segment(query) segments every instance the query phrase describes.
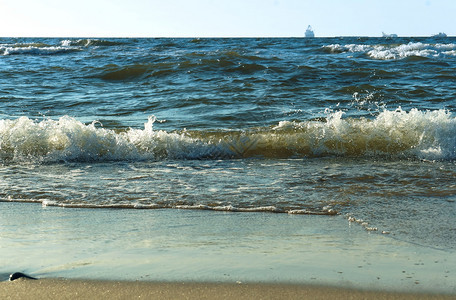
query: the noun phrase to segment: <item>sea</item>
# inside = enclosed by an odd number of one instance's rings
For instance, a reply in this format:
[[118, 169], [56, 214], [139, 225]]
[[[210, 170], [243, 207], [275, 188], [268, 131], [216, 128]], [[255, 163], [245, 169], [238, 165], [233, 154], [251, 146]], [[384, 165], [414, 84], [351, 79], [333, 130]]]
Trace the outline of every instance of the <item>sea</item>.
[[[226, 214], [236, 213], [247, 217], [253, 213], [292, 215], [300, 218], [341, 219], [365, 231], [364, 236], [379, 235], [413, 245], [454, 254], [456, 247], [456, 38], [418, 37], [381, 38], [365, 37], [322, 38], [0, 38], [0, 201], [10, 209], [21, 208], [25, 202], [40, 208], [64, 208], [67, 214], [101, 210], [132, 215], [154, 210], [166, 210], [167, 222], [174, 223], [181, 212], [206, 211], [221, 221]], [[4, 208], [0, 214], [9, 214]]]

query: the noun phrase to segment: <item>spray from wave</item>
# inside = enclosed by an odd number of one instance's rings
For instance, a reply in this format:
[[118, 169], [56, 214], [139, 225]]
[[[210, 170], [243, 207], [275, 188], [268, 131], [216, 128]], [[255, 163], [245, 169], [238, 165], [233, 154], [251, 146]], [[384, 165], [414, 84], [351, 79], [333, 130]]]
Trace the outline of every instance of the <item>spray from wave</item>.
[[17, 162], [30, 161], [49, 162], [72, 161], [104, 161], [186, 159], [216, 159], [263, 158], [298, 158], [331, 156], [350, 157], [373, 157], [410, 158], [432, 160], [452, 160], [456, 158], [456, 118], [447, 110], [423, 111], [416, 109], [406, 111], [399, 108], [393, 111], [384, 110], [372, 119], [364, 118], [344, 118], [342, 111], [330, 113], [324, 120], [290, 121], [283, 121], [275, 126], [254, 128], [240, 131], [224, 130], [212, 130], [198, 131], [186, 130], [169, 132], [152, 128], [156, 119], [152, 115], [144, 125], [144, 129], [105, 129], [96, 121], [87, 125], [65, 115], [57, 120], [48, 119], [39, 121], [24, 117], [13, 120], [8, 119], [0, 120], [0, 160], [4, 162]]

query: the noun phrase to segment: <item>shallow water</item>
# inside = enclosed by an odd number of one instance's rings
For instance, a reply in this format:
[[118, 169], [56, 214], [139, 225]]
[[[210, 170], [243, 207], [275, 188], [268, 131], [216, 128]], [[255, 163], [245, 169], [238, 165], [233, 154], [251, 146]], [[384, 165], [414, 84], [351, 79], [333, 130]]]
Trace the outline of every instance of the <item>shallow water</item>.
[[95, 209], [44, 207], [26, 203], [0, 203], [0, 210], [9, 212], [0, 219], [1, 233], [0, 254], [4, 259], [0, 272], [0, 280], [6, 280], [9, 274], [19, 270], [39, 278], [98, 279], [108, 280], [194, 282], [223, 282], [238, 283], [257, 282], [309, 284], [337, 286], [347, 288], [451, 294], [455, 293], [456, 258], [452, 252], [432, 249], [398, 241], [391, 236], [366, 233], [362, 227], [352, 224], [342, 216], [307, 216], [280, 214], [158, 209], [153, 210]]
[[35, 202], [45, 206], [58, 206], [76, 208], [195, 209], [238, 212], [260, 211], [330, 217], [338, 214], [371, 234], [385, 234], [396, 239], [426, 247], [452, 251], [456, 249], [455, 211], [456, 186], [454, 182], [456, 150], [455, 86], [456, 44], [455, 38], [400, 38], [396, 39], [362, 38], [272, 39], [0, 39], [0, 202]]

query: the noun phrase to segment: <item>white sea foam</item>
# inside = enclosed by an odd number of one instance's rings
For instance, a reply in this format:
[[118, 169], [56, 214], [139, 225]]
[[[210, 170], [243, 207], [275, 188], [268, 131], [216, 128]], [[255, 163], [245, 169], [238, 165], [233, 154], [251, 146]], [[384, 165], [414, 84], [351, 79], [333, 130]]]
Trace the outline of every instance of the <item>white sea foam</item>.
[[127, 160], [173, 158], [197, 158], [203, 155], [204, 145], [200, 142], [189, 137], [184, 133], [171, 133], [153, 130], [152, 125], [156, 118], [151, 117], [145, 125], [144, 129], [131, 129], [122, 132], [96, 127], [97, 121], [87, 125], [65, 115], [57, 120], [49, 120], [37, 121], [24, 117], [13, 120], [0, 120], [0, 157], [8, 159], [22, 160], [27, 159], [41, 159], [53, 161], [68, 160], [96, 161], [101, 160]]
[[72, 47], [61, 45], [63, 46], [50, 46], [24, 45], [20, 44], [10, 45], [2, 44], [4, 45], [0, 45], [0, 54], [5, 55], [3, 56], [12, 55], [24, 54], [33, 55], [49, 55], [70, 52], [78, 51], [81, 50], [77, 47]]
[[65, 40], [61, 41], [61, 46], [63, 47], [67, 47], [71, 46], [72, 41], [70, 40]]
[[295, 142], [289, 141], [291, 145], [300, 144], [302, 148], [307, 142], [307, 147], [316, 155], [330, 154], [339, 155], [386, 155], [410, 157], [415, 157], [423, 159], [456, 159], [456, 118], [447, 110], [425, 111], [413, 109], [409, 112], [399, 109], [392, 111], [384, 110], [374, 120], [342, 118], [344, 112], [337, 112], [329, 114], [327, 122], [308, 121], [304, 122], [293, 122], [287, 121], [281, 122], [275, 128], [276, 130], [293, 131], [300, 133], [294, 136]]
[[393, 111], [383, 110], [374, 119], [358, 118], [344, 118], [344, 113], [340, 111], [328, 113], [326, 121], [282, 121], [277, 126], [239, 132], [211, 131], [207, 132], [193, 131], [169, 132], [152, 128], [156, 118], [152, 117], [144, 124], [144, 129], [130, 129], [119, 131], [97, 127], [96, 122], [86, 125], [73, 118], [65, 116], [57, 120], [47, 120], [37, 121], [24, 117], [13, 120], [0, 120], [0, 159], [12, 161], [90, 161], [135, 160], [190, 159], [212, 159], [258, 157], [282, 158], [332, 156], [386, 156], [403, 158], [436, 159], [451, 160], [456, 159], [456, 118], [447, 110], [423, 111], [415, 109], [405, 111], [399, 108]]
[[38, 42], [22, 43], [0, 44], [0, 54], [5, 56], [10, 55], [49, 55], [66, 53], [70, 52], [81, 51], [82, 47], [90, 45], [91, 40], [79, 40], [75, 41], [71, 40], [64, 40], [55, 45], [42, 43]]
[[60, 43], [62, 47], [81, 46], [86, 47], [92, 44], [94, 40], [90, 39], [79, 39], [75, 40], [64, 40], [60, 42]]
[[441, 53], [448, 56], [456, 56], [456, 50], [452, 50], [450, 51], [445, 51]]
[[345, 45], [335, 44], [328, 45], [322, 47], [334, 53], [342, 53], [346, 52], [355, 53], [364, 53], [368, 56], [374, 59], [385, 60], [395, 60], [413, 56], [424, 57], [430, 57], [444, 55], [454, 55], [454, 51], [456, 51], [456, 44], [432, 44], [417, 42], [411, 42], [407, 44], [393, 45], [373, 45], [349, 44]]

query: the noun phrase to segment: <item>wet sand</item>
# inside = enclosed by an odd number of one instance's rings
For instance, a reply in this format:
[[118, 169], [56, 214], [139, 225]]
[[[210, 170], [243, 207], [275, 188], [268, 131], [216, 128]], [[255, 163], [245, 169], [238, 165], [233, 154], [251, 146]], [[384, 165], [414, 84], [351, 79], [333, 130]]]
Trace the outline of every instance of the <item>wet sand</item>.
[[[430, 294], [456, 295], [456, 258], [454, 251], [434, 249], [408, 243], [395, 239], [394, 232], [386, 235], [376, 232], [368, 232], [360, 225], [351, 223], [342, 216], [309, 216], [263, 213], [233, 213], [186, 210], [137, 210], [57, 208], [25, 203], [0, 203], [0, 209], [4, 212], [0, 220], [0, 254], [1, 259], [0, 274], [1, 296], [29, 293], [54, 293], [71, 297], [72, 293], [93, 290], [92, 294], [108, 295], [114, 290], [120, 295], [136, 295], [135, 293], [157, 293], [172, 298], [175, 288], [183, 289], [177, 293], [196, 298], [202, 290], [221, 295], [245, 295], [245, 298], [260, 293], [257, 298], [288, 293], [283, 298], [302, 298], [309, 288], [316, 293], [359, 294], [362, 299], [365, 290], [425, 295]], [[22, 272], [41, 280], [28, 282], [3, 282], [13, 272]], [[184, 284], [167, 284], [170, 282], [188, 282]], [[318, 288], [326, 285], [333, 288]]]
[[369, 291], [319, 286], [280, 284], [272, 284], [254, 283], [250, 284], [236, 283], [191, 283], [147, 282], [70, 280], [60, 279], [46, 279], [36, 280], [18, 279], [13, 282], [0, 282], [0, 298], [5, 299], [131, 299], [135, 298], [140, 299], [456, 299], [456, 295], [400, 293], [377, 291]]

